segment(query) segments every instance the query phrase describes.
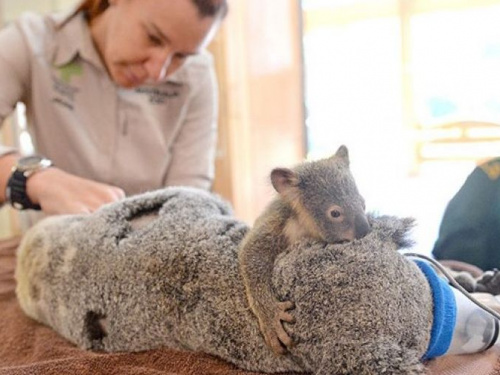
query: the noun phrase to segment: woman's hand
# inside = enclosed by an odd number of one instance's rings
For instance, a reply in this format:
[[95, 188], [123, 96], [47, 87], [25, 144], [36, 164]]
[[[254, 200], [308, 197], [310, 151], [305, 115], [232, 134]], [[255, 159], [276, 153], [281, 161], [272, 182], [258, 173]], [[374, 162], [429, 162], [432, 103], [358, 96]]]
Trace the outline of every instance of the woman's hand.
[[117, 187], [82, 178], [68, 173], [55, 167], [52, 167], [36, 173], [27, 179], [27, 193], [32, 202], [41, 206], [43, 212], [47, 214], [67, 214], [90, 213], [94, 211], [104, 204], [117, 201], [125, 197], [124, 191]]

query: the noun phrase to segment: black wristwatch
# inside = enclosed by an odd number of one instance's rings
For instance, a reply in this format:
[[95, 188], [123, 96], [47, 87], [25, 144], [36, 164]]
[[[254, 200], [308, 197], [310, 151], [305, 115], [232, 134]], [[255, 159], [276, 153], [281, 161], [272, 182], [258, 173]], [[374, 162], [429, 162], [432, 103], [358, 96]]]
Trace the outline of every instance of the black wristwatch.
[[28, 196], [26, 190], [26, 183], [28, 178], [35, 173], [41, 170], [48, 168], [53, 165], [51, 160], [40, 155], [33, 155], [31, 156], [23, 157], [18, 160], [16, 165], [12, 168], [12, 173], [7, 183], [6, 192], [6, 200], [15, 208], [19, 210], [31, 209], [35, 210], [39, 210], [41, 209], [40, 205], [33, 203]]

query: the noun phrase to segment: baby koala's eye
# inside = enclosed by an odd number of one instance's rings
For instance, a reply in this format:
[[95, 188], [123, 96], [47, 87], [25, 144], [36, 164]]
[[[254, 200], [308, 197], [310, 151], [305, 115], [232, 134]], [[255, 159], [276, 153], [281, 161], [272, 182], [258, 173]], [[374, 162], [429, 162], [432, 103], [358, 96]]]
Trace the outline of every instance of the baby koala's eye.
[[342, 220], [344, 215], [344, 211], [342, 207], [335, 205], [331, 205], [333, 206], [330, 206], [327, 213], [331, 220], [336, 221], [340, 221]]
[[330, 213], [333, 218], [337, 218], [341, 216], [341, 212], [337, 210], [332, 210]]

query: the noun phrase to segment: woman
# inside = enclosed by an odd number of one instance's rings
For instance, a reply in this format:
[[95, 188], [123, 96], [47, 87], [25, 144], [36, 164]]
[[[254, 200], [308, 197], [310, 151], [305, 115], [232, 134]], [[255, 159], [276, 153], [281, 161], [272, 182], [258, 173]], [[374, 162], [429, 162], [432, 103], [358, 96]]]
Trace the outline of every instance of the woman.
[[30, 130], [36, 150], [44, 157], [21, 158], [16, 150], [0, 145], [0, 202], [10, 201], [14, 207], [39, 209], [48, 214], [92, 212], [103, 204], [115, 201], [127, 195], [170, 185], [187, 185], [209, 189], [213, 176], [213, 165], [216, 137], [216, 87], [211, 58], [204, 50], [218, 28], [227, 11], [226, 0], [87, 0], [68, 16], [42, 16], [26, 15], [0, 32], [0, 120], [4, 119], [20, 100], [26, 104]]

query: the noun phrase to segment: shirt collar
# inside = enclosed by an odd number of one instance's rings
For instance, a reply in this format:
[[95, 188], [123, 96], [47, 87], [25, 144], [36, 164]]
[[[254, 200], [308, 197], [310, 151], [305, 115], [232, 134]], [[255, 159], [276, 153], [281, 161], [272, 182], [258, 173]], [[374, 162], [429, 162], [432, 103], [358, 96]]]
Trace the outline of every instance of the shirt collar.
[[57, 32], [56, 33], [56, 44], [53, 62], [55, 66], [60, 67], [72, 61], [77, 55], [99, 68], [104, 69], [104, 66], [93, 43], [88, 25], [83, 12], [77, 12], [73, 11], [68, 14], [57, 16], [55, 20]]

